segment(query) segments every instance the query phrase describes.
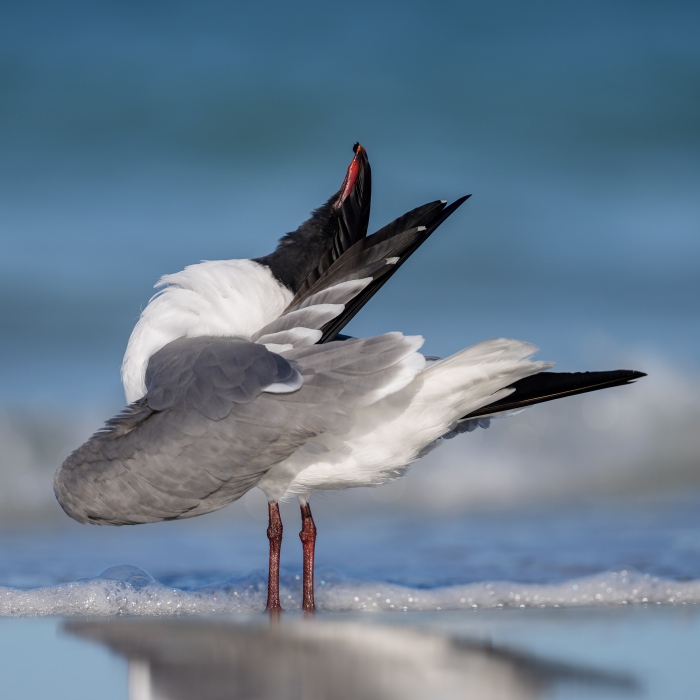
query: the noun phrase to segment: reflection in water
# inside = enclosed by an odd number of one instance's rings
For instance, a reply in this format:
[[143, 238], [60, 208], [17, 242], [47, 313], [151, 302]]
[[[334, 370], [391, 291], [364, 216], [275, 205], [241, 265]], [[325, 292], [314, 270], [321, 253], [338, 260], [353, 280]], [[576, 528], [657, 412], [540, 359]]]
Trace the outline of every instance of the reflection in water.
[[108, 621], [71, 621], [63, 627], [80, 637], [102, 643], [128, 659], [130, 700], [211, 700], [240, 698], [273, 700], [292, 698], [340, 700], [353, 697], [365, 700], [397, 698], [488, 698], [494, 700], [527, 700], [541, 697], [560, 681], [572, 681], [600, 688], [635, 691], [638, 685], [629, 677], [546, 661], [479, 642], [461, 640], [399, 627], [382, 627], [368, 624], [293, 620], [271, 625], [234, 623], [227, 621], [167, 619], [125, 619]]

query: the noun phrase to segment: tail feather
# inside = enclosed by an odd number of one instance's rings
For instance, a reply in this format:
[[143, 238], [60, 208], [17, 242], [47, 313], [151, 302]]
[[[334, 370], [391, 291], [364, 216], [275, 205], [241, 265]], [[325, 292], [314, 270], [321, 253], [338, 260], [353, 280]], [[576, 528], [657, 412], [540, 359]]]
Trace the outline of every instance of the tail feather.
[[615, 370], [613, 371], [565, 373], [553, 372], [544, 372], [521, 379], [510, 386], [514, 391], [507, 396], [485, 406], [462, 417], [459, 421], [469, 420], [521, 409], [531, 405], [561, 398], [627, 384], [645, 376], [645, 373], [631, 370]]

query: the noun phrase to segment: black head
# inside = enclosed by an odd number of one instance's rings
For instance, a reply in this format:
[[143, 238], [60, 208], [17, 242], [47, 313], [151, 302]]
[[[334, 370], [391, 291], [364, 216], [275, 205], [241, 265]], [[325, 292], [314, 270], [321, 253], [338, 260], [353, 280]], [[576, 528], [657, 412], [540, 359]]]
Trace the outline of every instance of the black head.
[[269, 267], [277, 279], [294, 293], [299, 289], [309, 273], [317, 267], [325, 255], [330, 254], [331, 260], [335, 259], [357, 241], [365, 237], [369, 221], [371, 198], [371, 171], [366, 151], [359, 143], [354, 143], [354, 155], [340, 189], [324, 204], [313, 212], [310, 218], [295, 231], [287, 234], [281, 239], [275, 251], [268, 255], [254, 260]]

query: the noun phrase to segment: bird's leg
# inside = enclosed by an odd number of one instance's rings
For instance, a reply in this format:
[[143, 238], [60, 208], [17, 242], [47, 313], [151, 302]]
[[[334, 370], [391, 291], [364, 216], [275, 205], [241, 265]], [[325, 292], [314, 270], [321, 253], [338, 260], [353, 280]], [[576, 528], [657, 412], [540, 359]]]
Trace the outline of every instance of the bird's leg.
[[301, 503], [302, 529], [300, 533], [303, 550], [303, 610], [307, 612], [315, 612], [314, 591], [314, 558], [316, 535], [316, 528], [308, 502]]
[[269, 502], [269, 525], [267, 531], [267, 535], [270, 543], [269, 560], [268, 597], [266, 611], [278, 613], [283, 611], [280, 603], [279, 590], [279, 580], [280, 558], [283, 529], [282, 521], [280, 515], [278, 502]]

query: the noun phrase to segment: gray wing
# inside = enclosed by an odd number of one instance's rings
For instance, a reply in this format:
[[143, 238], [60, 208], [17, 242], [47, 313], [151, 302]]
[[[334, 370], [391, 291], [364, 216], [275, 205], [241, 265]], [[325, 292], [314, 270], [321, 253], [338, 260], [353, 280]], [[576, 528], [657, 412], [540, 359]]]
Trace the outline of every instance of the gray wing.
[[244, 404], [254, 400], [264, 391], [279, 393], [299, 389], [302, 383], [301, 375], [287, 360], [259, 345], [239, 340], [205, 336], [201, 337], [177, 339], [153, 355], [148, 364], [145, 380], [147, 390], [146, 403], [152, 410], [161, 411], [179, 404], [195, 409], [211, 420], [220, 420], [228, 416], [234, 404]]
[[[190, 517], [222, 508], [252, 488], [272, 465], [286, 458], [308, 440], [323, 432], [342, 432], [349, 427], [352, 411], [379, 387], [391, 385], [401, 373], [400, 362], [415, 349], [415, 340], [393, 333], [383, 337], [310, 348], [289, 360], [268, 351], [264, 346], [226, 338], [179, 339], [152, 357], [147, 377], [148, 393], [111, 421], [68, 458], [55, 474], [54, 489], [60, 504], [69, 515], [80, 522], [121, 525]], [[282, 385], [288, 393], [271, 393]], [[300, 387], [295, 372], [303, 378]]]
[[[269, 346], [272, 350], [279, 351], [313, 345], [321, 341], [324, 336], [324, 329], [335, 323], [367, 288], [394, 268], [400, 257], [393, 255], [397, 250], [397, 243], [394, 239], [378, 243], [368, 250], [355, 250], [354, 246], [337, 260], [305, 294], [295, 299], [282, 315], [256, 332], [251, 338], [256, 342]], [[422, 227], [403, 232], [405, 239], [414, 242], [424, 233]]]

